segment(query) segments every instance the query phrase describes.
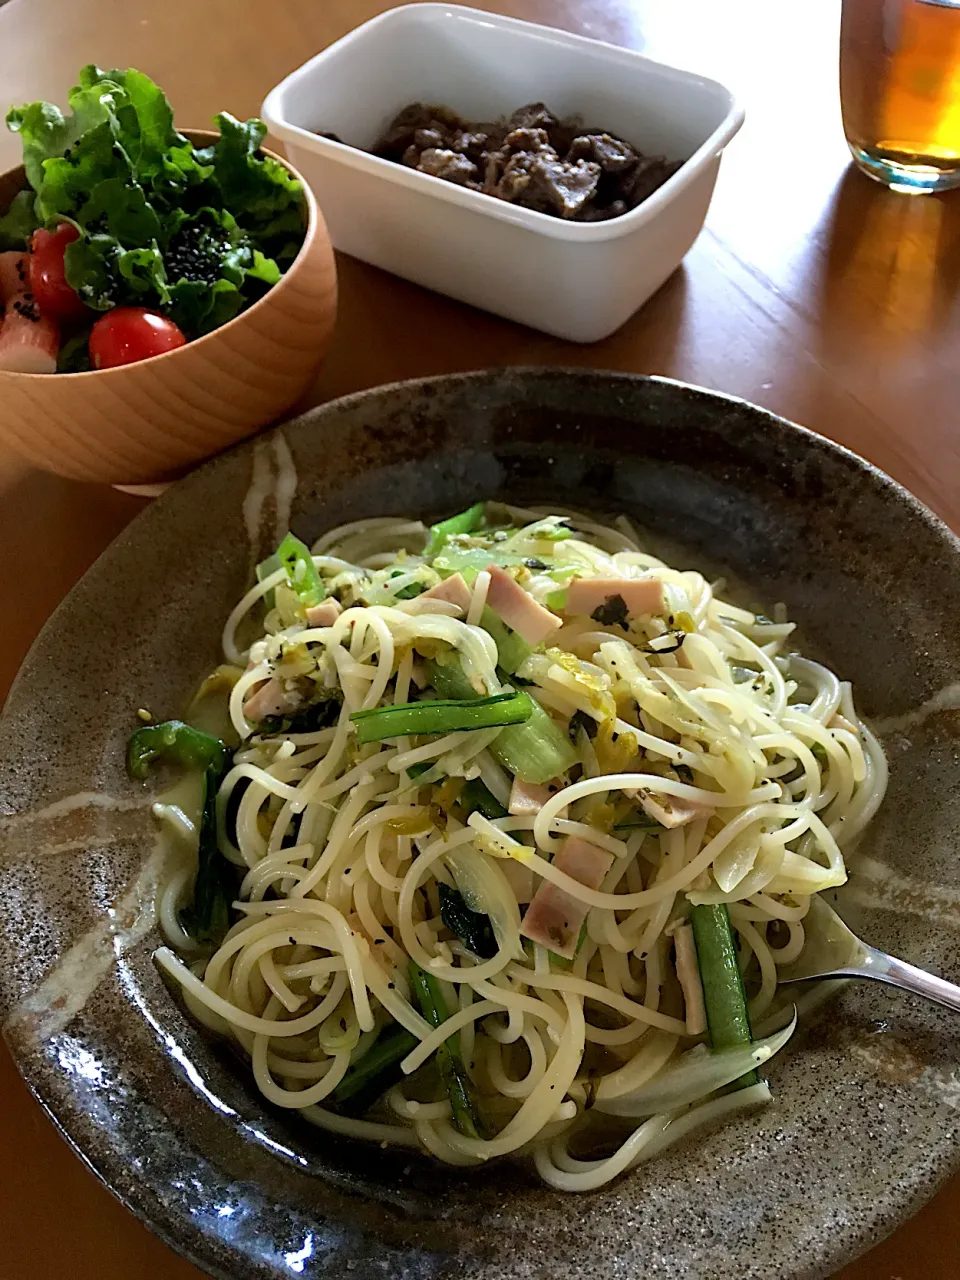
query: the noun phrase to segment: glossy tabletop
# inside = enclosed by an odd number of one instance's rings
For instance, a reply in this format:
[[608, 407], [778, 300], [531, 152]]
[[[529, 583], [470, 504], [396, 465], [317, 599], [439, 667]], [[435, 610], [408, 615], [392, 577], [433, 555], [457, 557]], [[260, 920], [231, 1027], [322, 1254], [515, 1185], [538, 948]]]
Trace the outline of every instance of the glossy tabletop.
[[[341, 306], [335, 341], [311, 399], [318, 401], [397, 378], [509, 364], [579, 364], [669, 375], [743, 396], [840, 441], [884, 468], [960, 531], [960, 194], [915, 199], [887, 192], [849, 167], [835, 84], [840, 0], [485, 0], [476, 4], [632, 47], [724, 80], [742, 100], [748, 120], [725, 156], [706, 228], [680, 270], [622, 330], [601, 344], [579, 348], [471, 310], [352, 260], [340, 258]], [[387, 4], [369, 0], [11, 0], [0, 8], [0, 105], [43, 97], [61, 101], [81, 64], [137, 65], [165, 86], [182, 127], [203, 127], [220, 108], [242, 116], [255, 114], [267, 90], [290, 70]], [[0, 1049], [0, 1279], [187, 1280], [200, 1274], [157, 1241], [101, 1188], [56, 1134]], [[140, 499], [47, 476], [0, 452], [0, 697], [38, 630], [69, 587], [142, 505]], [[960, 1181], [955, 1181], [893, 1237], [841, 1272], [845, 1280], [945, 1280], [960, 1275]], [[15, 137], [0, 134], [0, 171], [20, 159]]]

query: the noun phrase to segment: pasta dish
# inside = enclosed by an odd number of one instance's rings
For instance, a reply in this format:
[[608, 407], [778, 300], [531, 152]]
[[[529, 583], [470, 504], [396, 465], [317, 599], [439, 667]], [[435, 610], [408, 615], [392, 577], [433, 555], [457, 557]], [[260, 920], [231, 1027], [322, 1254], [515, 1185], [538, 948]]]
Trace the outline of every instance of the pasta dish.
[[129, 771], [144, 778], [155, 761], [183, 766], [195, 781], [194, 806], [173, 797], [154, 806], [178, 834], [180, 857], [159, 901], [166, 942], [155, 958], [194, 1016], [237, 1046], [265, 1098], [329, 1132], [420, 1149], [452, 1165], [474, 1166], [499, 1156], [526, 1157], [552, 1187], [590, 1191], [705, 1125], [771, 1098], [761, 1067], [787, 1042], [798, 1017], [777, 976], [805, 948], [805, 920], [812, 898], [845, 882], [844, 852], [880, 805], [887, 780], [882, 749], [856, 713], [849, 684], [791, 649], [792, 624], [727, 603], [698, 572], [677, 570], [645, 553], [630, 523], [488, 502], [433, 526], [395, 517], [362, 520], [330, 531], [311, 548], [289, 533], [225, 623], [222, 664], [206, 681], [185, 721], [146, 722], [130, 738]]

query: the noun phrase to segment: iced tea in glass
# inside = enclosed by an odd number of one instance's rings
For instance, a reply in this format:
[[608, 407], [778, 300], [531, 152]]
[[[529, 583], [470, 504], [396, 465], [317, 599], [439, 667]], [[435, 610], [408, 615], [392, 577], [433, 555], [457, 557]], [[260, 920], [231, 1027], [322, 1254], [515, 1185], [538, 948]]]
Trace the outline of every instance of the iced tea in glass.
[[866, 173], [894, 189], [918, 193], [944, 190], [960, 185], [960, 0], [843, 0], [840, 63], [841, 93], [844, 131], [855, 160]]

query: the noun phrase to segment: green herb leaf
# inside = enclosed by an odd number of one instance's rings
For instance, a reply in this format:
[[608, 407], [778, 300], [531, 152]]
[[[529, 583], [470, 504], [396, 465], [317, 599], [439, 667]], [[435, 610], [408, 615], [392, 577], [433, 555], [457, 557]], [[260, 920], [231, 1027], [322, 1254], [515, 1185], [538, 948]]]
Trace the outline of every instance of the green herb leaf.
[[441, 918], [448, 929], [458, 937], [471, 952], [484, 960], [497, 955], [498, 945], [490, 919], [486, 914], [476, 912], [469, 908], [458, 890], [440, 882], [438, 886]]

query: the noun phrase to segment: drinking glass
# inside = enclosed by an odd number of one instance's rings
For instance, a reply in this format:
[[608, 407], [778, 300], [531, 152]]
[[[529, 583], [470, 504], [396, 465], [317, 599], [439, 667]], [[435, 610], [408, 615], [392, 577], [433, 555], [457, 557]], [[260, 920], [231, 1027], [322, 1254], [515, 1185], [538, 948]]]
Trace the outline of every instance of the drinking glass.
[[864, 172], [892, 189], [920, 194], [944, 190], [960, 185], [960, 0], [843, 0], [840, 51], [840, 79], [844, 132], [853, 157]]

